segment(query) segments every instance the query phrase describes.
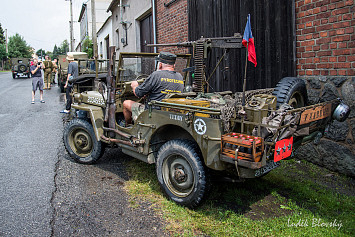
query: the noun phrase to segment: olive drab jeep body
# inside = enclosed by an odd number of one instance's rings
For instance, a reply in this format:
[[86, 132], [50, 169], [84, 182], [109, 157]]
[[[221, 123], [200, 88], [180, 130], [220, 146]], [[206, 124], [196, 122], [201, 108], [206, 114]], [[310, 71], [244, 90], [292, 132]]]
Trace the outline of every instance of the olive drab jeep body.
[[[105, 146], [121, 146], [122, 152], [150, 164], [155, 164], [158, 181], [164, 193], [171, 199], [179, 204], [191, 207], [197, 206], [205, 196], [212, 170], [218, 171], [222, 174], [233, 175], [241, 180], [261, 177], [280, 165], [283, 159], [289, 158], [296, 147], [321, 136], [326, 125], [334, 116], [342, 121], [349, 113], [347, 106], [337, 100], [313, 105], [307, 105], [307, 94], [304, 82], [300, 79], [291, 77], [282, 79], [275, 88], [233, 93], [231, 91], [208, 93], [204, 93], [205, 83], [203, 68], [203, 61], [207, 56], [206, 50], [210, 47], [236, 49], [241, 47], [242, 36], [238, 33], [234, 37], [203, 39], [178, 45], [194, 47], [195, 78], [193, 86], [190, 81], [189, 70], [191, 54], [177, 55], [176, 70], [184, 76], [185, 88], [196, 89], [177, 94], [169, 94], [161, 101], [151, 101], [147, 102], [134, 96], [131, 86], [131, 81], [136, 80], [141, 84], [155, 68], [154, 53], [120, 53], [118, 65], [114, 63], [114, 47], [110, 48], [110, 64], [107, 76], [99, 85], [98, 91], [88, 91], [73, 94], [73, 103], [69, 121], [64, 128], [64, 143], [69, 154], [77, 163], [92, 164], [101, 157]], [[147, 104], [147, 109], [130, 125], [123, 126], [123, 102], [128, 99]], [[337, 109], [342, 112], [334, 114]]]
[[30, 78], [31, 77], [30, 66], [30, 59], [28, 58], [11, 58], [11, 66], [12, 76], [15, 80], [15, 78], [24, 77]]

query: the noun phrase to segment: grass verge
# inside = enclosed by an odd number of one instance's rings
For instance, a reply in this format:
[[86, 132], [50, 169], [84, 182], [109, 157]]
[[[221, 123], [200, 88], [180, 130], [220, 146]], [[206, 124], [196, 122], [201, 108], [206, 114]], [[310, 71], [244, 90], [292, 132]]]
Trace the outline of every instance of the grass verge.
[[231, 183], [214, 181], [211, 192], [201, 206], [194, 210], [182, 207], [164, 198], [157, 181], [154, 166], [135, 160], [129, 160], [128, 165], [128, 171], [131, 177], [125, 184], [125, 188], [131, 196], [131, 203], [133, 207], [141, 201], [151, 202], [158, 215], [162, 215], [168, 233], [173, 236], [351, 236], [355, 236], [354, 195], [354, 183], [350, 178], [341, 176], [304, 161], [284, 161], [281, 166], [262, 178], [249, 180], [243, 183]]

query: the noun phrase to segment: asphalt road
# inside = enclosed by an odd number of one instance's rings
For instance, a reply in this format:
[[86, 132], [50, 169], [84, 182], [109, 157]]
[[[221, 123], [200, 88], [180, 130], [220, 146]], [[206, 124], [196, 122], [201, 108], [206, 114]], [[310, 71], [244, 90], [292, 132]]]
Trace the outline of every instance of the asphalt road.
[[1, 100], [0, 113], [0, 219], [0, 236], [161, 236], [165, 235], [161, 221], [152, 210], [149, 203], [143, 203], [137, 207], [129, 207], [128, 195], [121, 189], [128, 178], [124, 165], [131, 158], [122, 154], [119, 149], [107, 149], [103, 158], [96, 165], [82, 165], [71, 161], [64, 147], [62, 140], [63, 121], [66, 117], [58, 112], [64, 108], [64, 94], [60, 94], [58, 86], [44, 92], [45, 104], [39, 103], [39, 94], [36, 95], [36, 104], [31, 104], [31, 79], [12, 79], [11, 73], [0, 73], [0, 96]]

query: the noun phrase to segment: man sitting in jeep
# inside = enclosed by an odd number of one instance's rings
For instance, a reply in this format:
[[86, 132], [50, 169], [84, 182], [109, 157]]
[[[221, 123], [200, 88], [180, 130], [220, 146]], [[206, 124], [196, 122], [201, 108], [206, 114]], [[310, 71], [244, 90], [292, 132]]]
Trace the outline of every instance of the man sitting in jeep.
[[160, 101], [165, 98], [166, 94], [177, 93], [181, 93], [184, 88], [184, 83], [182, 75], [179, 73], [174, 71], [175, 67], [176, 55], [168, 52], [161, 52], [157, 58], [158, 62], [157, 71], [153, 72], [140, 86], [137, 81], [132, 81], [131, 86], [134, 94], [139, 98], [147, 97], [145, 105], [136, 102], [131, 100], [127, 100], [123, 102], [123, 112], [126, 124], [132, 123], [132, 117], [135, 121], [140, 113], [147, 109], [149, 101], [154, 100]]

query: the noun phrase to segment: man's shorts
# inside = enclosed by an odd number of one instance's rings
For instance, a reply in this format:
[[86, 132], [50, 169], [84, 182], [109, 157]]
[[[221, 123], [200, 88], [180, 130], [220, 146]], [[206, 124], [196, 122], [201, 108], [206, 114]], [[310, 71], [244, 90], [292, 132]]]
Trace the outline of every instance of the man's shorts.
[[37, 90], [38, 87], [40, 91], [43, 91], [43, 82], [42, 77], [33, 77], [32, 84], [32, 90], [35, 91]]
[[138, 116], [145, 110], [145, 105], [140, 103], [136, 103], [138, 102], [134, 103], [133, 103], [131, 108], [132, 110], [132, 118], [134, 121], [137, 120]]

